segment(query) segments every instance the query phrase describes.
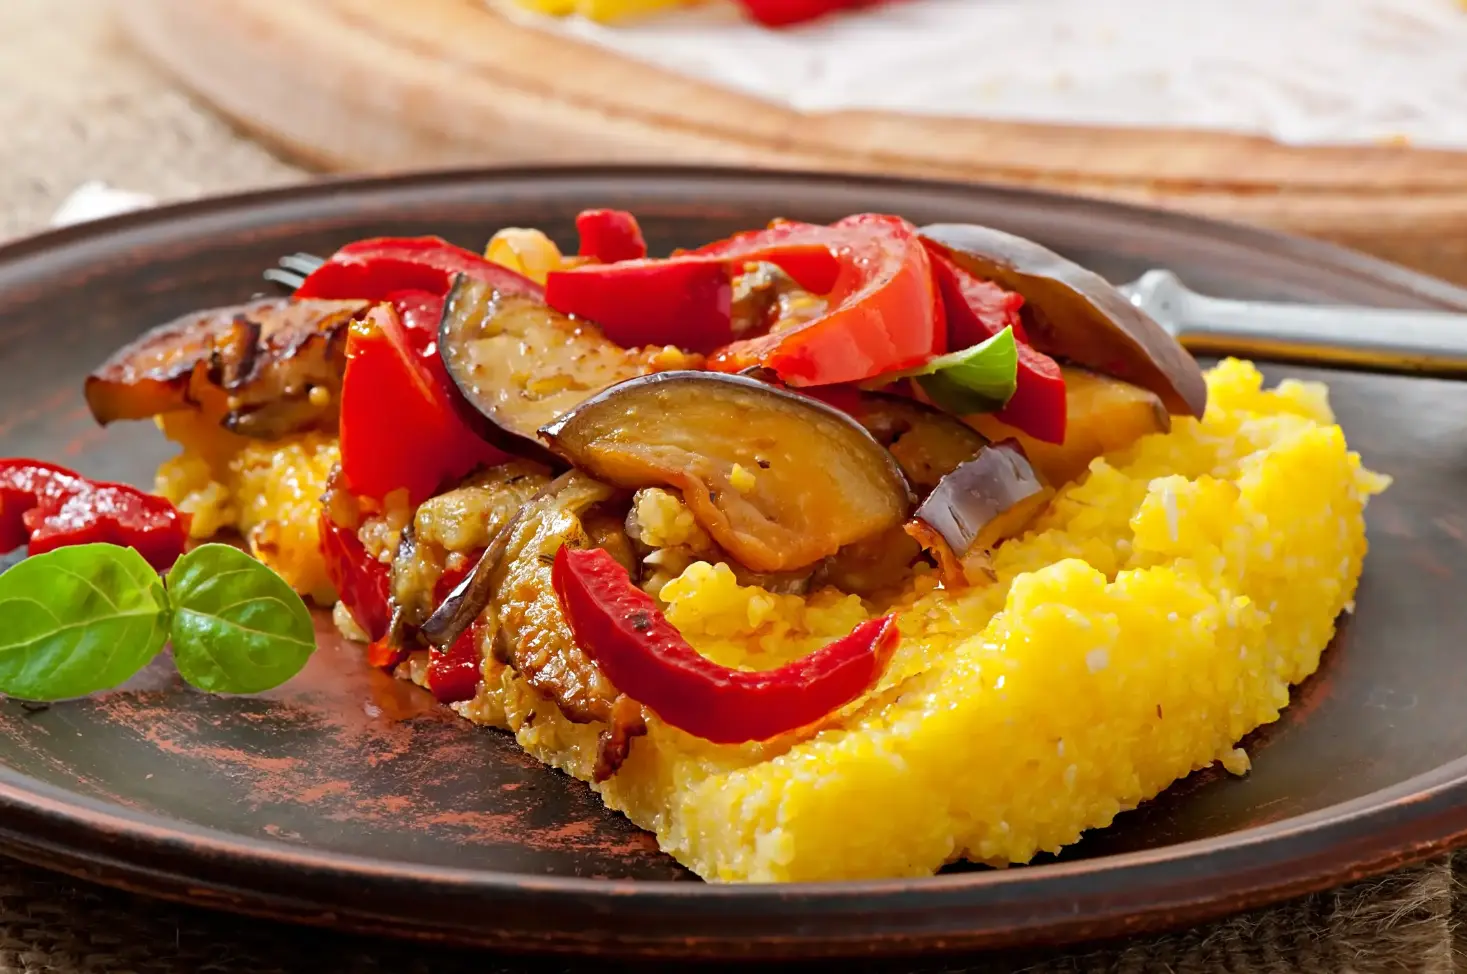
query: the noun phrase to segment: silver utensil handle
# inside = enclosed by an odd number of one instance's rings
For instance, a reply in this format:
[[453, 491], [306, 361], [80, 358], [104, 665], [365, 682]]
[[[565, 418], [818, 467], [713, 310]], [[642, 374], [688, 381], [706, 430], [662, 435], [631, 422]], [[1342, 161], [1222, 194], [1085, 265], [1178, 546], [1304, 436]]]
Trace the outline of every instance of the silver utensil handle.
[[1324, 306], [1219, 299], [1191, 292], [1167, 271], [1150, 272], [1132, 287], [1134, 300], [1174, 334], [1187, 349], [1202, 354], [1301, 360], [1325, 364], [1450, 375], [1467, 374], [1467, 313]]

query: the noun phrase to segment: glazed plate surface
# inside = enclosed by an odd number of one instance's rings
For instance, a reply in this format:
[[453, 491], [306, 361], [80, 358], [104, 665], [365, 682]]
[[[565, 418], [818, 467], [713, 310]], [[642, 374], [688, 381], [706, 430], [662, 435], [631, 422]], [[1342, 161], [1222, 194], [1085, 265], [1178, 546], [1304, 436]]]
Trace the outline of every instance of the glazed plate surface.
[[[1254, 770], [1244, 779], [1204, 770], [1050, 861], [1003, 871], [955, 868], [935, 878], [826, 885], [722, 887], [699, 883], [582, 785], [525, 757], [508, 735], [467, 725], [415, 688], [375, 672], [320, 619], [321, 648], [303, 676], [263, 698], [204, 697], [158, 667], [126, 691], [40, 710], [0, 700], [0, 848], [21, 858], [117, 886], [295, 921], [531, 950], [730, 956], [898, 954], [1076, 940], [1193, 921], [1320, 888], [1426, 857], [1467, 837], [1467, 609], [1467, 383], [1268, 365], [1267, 376], [1325, 379], [1351, 446], [1396, 484], [1368, 508], [1370, 550], [1354, 613], [1280, 721], [1247, 739]], [[898, 212], [916, 222], [983, 222], [1036, 239], [1118, 282], [1166, 265], [1199, 291], [1228, 296], [1401, 307], [1467, 308], [1467, 292], [1325, 245], [1169, 214], [1043, 194], [929, 183], [700, 169], [600, 169], [449, 173], [334, 183], [193, 203], [60, 231], [0, 248], [0, 456], [36, 456], [71, 465], [90, 475], [145, 484], [171, 449], [149, 423], [96, 429], [81, 399], [82, 377], [116, 347], [151, 325], [196, 308], [240, 302], [267, 288], [259, 273], [286, 252], [325, 252], [360, 236], [435, 233], [477, 250], [498, 226], [537, 226], [569, 245], [578, 209], [607, 205], [637, 212], [655, 253], [708, 241], [780, 216], [824, 223], [860, 211]]]

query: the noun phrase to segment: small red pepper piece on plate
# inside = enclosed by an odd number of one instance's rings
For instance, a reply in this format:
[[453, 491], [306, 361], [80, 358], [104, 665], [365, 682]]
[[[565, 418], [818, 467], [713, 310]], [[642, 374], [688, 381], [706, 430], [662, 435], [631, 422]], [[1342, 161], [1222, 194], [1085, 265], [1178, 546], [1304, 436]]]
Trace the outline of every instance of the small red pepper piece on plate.
[[1013, 329], [1018, 355], [1015, 391], [1003, 409], [995, 414], [999, 420], [1045, 442], [1063, 443], [1066, 431], [1067, 405], [1065, 385], [1060, 367], [1053, 359], [1028, 345], [1020, 314], [1024, 298], [968, 272], [941, 254], [928, 250], [945, 313], [950, 344], [956, 349], [968, 348], [987, 340], [1008, 327]]
[[450, 396], [452, 387], [433, 343], [425, 344], [421, 329], [408, 329], [392, 304], [380, 304], [351, 326], [341, 397], [340, 434], [343, 476], [346, 488], [354, 495], [380, 501], [395, 490], [407, 489], [411, 503], [420, 503], [446, 482], [461, 477], [481, 465], [503, 462], [508, 456], [482, 439], [465, 424]]
[[723, 667], [698, 654], [665, 619], [654, 600], [632, 583], [625, 569], [605, 550], [560, 548], [552, 568], [552, 583], [577, 641], [619, 691], [654, 711], [664, 722], [714, 743], [737, 743], [768, 739], [812, 724], [871, 690], [885, 669], [900, 637], [893, 615], [862, 623], [846, 636], [801, 659], [770, 671], [743, 671]]
[[818, 243], [833, 253], [838, 271], [826, 295], [829, 309], [824, 315], [783, 330], [734, 342], [710, 359], [710, 368], [735, 372], [757, 365], [769, 368], [791, 385], [810, 386], [854, 382], [915, 366], [946, 350], [946, 323], [942, 315], [928, 255], [912, 225], [899, 217], [878, 214], [858, 214], [827, 227], [779, 223], [763, 234], [746, 234], [699, 251], [743, 260], [776, 262], [805, 288], [813, 287], [780, 258], [791, 247], [804, 247], [797, 265], [809, 278], [818, 264], [810, 264], [808, 246]]
[[185, 551], [190, 517], [166, 500], [125, 484], [91, 481], [66, 468], [32, 459], [0, 459], [0, 552], [7, 552], [25, 545], [32, 556], [68, 546], [95, 543], [107, 543], [134, 548], [157, 570], [164, 571]]
[[604, 209], [587, 209], [577, 215], [576, 224], [579, 237], [579, 255], [603, 263], [612, 263], [645, 258], [648, 253], [646, 242], [636, 218], [627, 211]]
[[456, 276], [462, 274], [487, 282], [503, 293], [539, 297], [542, 289], [533, 281], [480, 255], [434, 236], [409, 238], [371, 238], [345, 245], [306, 278], [294, 295], [299, 298], [361, 299], [374, 301], [387, 300], [393, 293], [419, 291], [443, 297], [447, 294]]
[[732, 339], [732, 270], [727, 262], [715, 259], [677, 257], [664, 260], [626, 260], [612, 264], [592, 264], [548, 274], [545, 302], [558, 311], [597, 323], [608, 338], [625, 348], [672, 345], [694, 352], [709, 352]]

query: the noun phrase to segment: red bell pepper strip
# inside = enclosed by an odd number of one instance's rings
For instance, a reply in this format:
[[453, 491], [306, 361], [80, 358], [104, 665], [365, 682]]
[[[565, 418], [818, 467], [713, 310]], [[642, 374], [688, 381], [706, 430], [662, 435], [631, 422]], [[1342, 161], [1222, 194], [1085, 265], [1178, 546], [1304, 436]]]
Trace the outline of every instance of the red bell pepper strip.
[[446, 651], [431, 647], [427, 678], [428, 689], [440, 703], [454, 703], [472, 699], [477, 694], [482, 675], [483, 657], [480, 648], [481, 623], [476, 623], [467, 630]]
[[626, 260], [612, 264], [593, 264], [548, 274], [545, 300], [553, 309], [597, 323], [610, 340], [624, 347], [673, 345], [695, 352], [708, 352], [728, 343], [732, 337], [732, 270], [727, 262], [717, 259], [680, 257], [663, 260]]
[[380, 304], [351, 326], [341, 397], [340, 434], [343, 476], [346, 488], [354, 495], [380, 501], [395, 490], [406, 489], [413, 504], [430, 497], [443, 483], [463, 476], [478, 466], [503, 462], [508, 456], [483, 440], [465, 424], [450, 397], [450, 386], [434, 344], [421, 345], [424, 336], [416, 329], [411, 334], [392, 305]]
[[576, 224], [579, 237], [579, 255], [603, 263], [611, 263], [645, 258], [648, 253], [646, 242], [636, 218], [627, 211], [603, 209], [587, 209], [577, 215]]
[[437, 237], [373, 238], [347, 244], [307, 277], [295, 294], [299, 298], [386, 300], [396, 292], [425, 292], [442, 297], [446, 295], [457, 275], [462, 274], [491, 284], [502, 293], [540, 297], [541, 289], [535, 282], [476, 253], [451, 244]]
[[[471, 699], [476, 696], [482, 673], [482, 655], [479, 648], [482, 623], [475, 622], [447, 651], [431, 646], [427, 674], [428, 688], [440, 702], [451, 703]], [[444, 570], [434, 587], [434, 602], [440, 603], [472, 572], [482, 555], [481, 551], [469, 555], [460, 569]]]
[[[797, 224], [776, 225], [763, 241], [758, 233], [713, 246], [723, 256], [780, 263], [780, 252], [793, 245], [824, 244], [835, 256], [840, 271], [827, 295], [828, 313], [790, 328], [732, 343], [710, 359], [709, 367], [734, 373], [758, 364], [771, 369], [791, 385], [813, 386], [858, 381], [917, 365], [946, 350], [946, 329], [927, 252], [910, 223], [896, 216], [864, 214], [846, 218], [827, 228]], [[781, 264], [798, 282], [800, 277]]]
[[91, 481], [66, 468], [36, 460], [24, 459], [0, 459], [0, 554], [25, 545], [32, 556], [67, 546], [95, 543], [107, 543], [136, 549], [151, 566], [163, 572], [186, 550], [190, 517], [166, 500], [127, 485]]
[[838, 253], [840, 243], [831, 233], [829, 227], [795, 221], [774, 220], [765, 229], [746, 231], [692, 250], [674, 252], [674, 258], [685, 256], [719, 257], [741, 265], [754, 261], [772, 262], [809, 292], [824, 295], [834, 290], [843, 270], [842, 258]]
[[1067, 409], [1065, 385], [1060, 368], [1053, 359], [1028, 345], [1019, 312], [1024, 298], [971, 274], [940, 253], [929, 250], [929, 255], [942, 299], [951, 345], [957, 349], [973, 347], [1010, 326], [1017, 341], [1018, 358], [1015, 391], [1003, 409], [994, 415], [997, 419], [1044, 442], [1063, 443], [1066, 431]]
[[752, 19], [766, 26], [774, 27], [787, 26], [815, 19], [839, 11], [873, 4], [880, 0], [739, 0]]
[[625, 569], [605, 550], [560, 548], [552, 568], [552, 583], [577, 641], [619, 690], [654, 711], [664, 722], [711, 742], [732, 744], [771, 738], [816, 722], [872, 689], [887, 665], [900, 637], [894, 615], [862, 623], [846, 636], [801, 659], [770, 671], [742, 671], [720, 666], [697, 653], [666, 620], [653, 599], [632, 583]]
[[389, 625], [390, 567], [369, 555], [354, 531], [337, 524], [323, 512], [318, 519], [319, 543], [328, 577], [341, 601], [358, 626], [373, 640], [380, 640], [386, 635]]

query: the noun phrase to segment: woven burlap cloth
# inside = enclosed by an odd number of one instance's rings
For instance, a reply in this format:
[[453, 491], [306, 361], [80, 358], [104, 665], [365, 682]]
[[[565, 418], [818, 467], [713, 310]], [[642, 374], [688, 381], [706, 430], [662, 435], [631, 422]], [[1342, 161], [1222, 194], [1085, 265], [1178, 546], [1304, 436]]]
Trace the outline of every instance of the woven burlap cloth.
[[[0, 0], [0, 239], [42, 228], [65, 196], [84, 181], [98, 180], [168, 199], [295, 181], [309, 176], [234, 131], [136, 58], [109, 27], [102, 0]], [[435, 974], [612, 970], [611, 965], [518, 959], [375, 941], [163, 904], [53, 875], [0, 858], [0, 974], [124, 972], [143, 974], [268, 974], [272, 972], [431, 972]], [[1005, 971], [1190, 974], [1433, 972], [1467, 971], [1453, 934], [1465, 907], [1460, 880], [1467, 857], [1431, 864], [1167, 937], [1126, 941], [1090, 950], [881, 966], [896, 971], [992, 972]], [[841, 965], [845, 971], [867, 970], [864, 965]]]

